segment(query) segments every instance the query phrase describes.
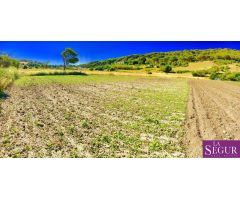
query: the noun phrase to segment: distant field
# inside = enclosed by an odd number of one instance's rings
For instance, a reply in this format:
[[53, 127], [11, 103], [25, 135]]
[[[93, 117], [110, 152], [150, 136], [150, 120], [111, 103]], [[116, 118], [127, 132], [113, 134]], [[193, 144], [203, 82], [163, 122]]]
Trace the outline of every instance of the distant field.
[[[96, 70], [92, 71], [88, 69], [69, 69], [65, 71], [68, 72], [76, 72], [80, 71], [90, 75], [106, 75], [125, 76], [132, 76], [151, 77], [164, 77], [187, 78], [191, 78], [192, 76], [192, 75], [188, 73], [184, 74], [167, 73], [159, 72], [159, 69], [152, 70], [152, 74], [148, 74], [145, 70], [128, 70], [110, 71], [98, 71]], [[21, 69], [20, 68], [19, 73], [21, 76], [27, 76], [32, 75], [43, 72], [49, 73], [56, 72], [63, 72], [63, 70], [61, 69]]]
[[2, 102], [2, 110], [0, 116], [0, 124], [1, 128], [0, 133], [0, 157], [185, 157], [185, 151], [183, 141], [184, 132], [183, 128], [188, 90], [187, 79], [128, 76], [94, 75], [86, 76], [25, 76], [17, 80], [13, 86], [7, 91], [10, 97]]
[[[189, 63], [190, 64], [186, 67], [177, 67], [173, 68], [173, 71], [186, 70], [192, 71], [201, 70], [205, 70], [209, 69], [214, 66], [216, 66], [216, 64], [212, 61], [205, 61], [201, 62]], [[240, 66], [235, 63], [231, 64], [227, 64], [227, 65], [230, 69], [231, 72], [240, 72]]]
[[148, 74], [144, 71], [125, 71], [116, 71], [112, 72], [106, 71], [95, 71], [83, 70], [86, 74], [95, 75], [107, 75], [124, 76], [130, 76], [147, 77], [154, 77], [171, 78], [193, 78], [191, 74], [189, 73], [180, 74], [174, 73], [166, 73], [153, 71], [152, 74]]
[[[21, 69], [23, 68], [19, 69], [18, 71], [21, 76], [30, 75], [42, 72], [47, 72], [45, 73], [52, 72], [63, 72], [63, 69], [61, 68], [57, 68], [49, 69], [51, 68], [45, 69], [40, 69], [42, 68], [36, 69], [38, 68], [26, 69]], [[81, 71], [77, 69], [68, 69], [65, 71], [69, 72], [76, 71]]]
[[[144, 66], [140, 66], [144, 69], [138, 70], [122, 70], [120, 69], [116, 71], [102, 71], [94, 70], [92, 71], [88, 69], [75, 68], [71, 69], [67, 69], [66, 72], [78, 72], [80, 71], [88, 74], [95, 75], [112, 75], [110, 74], [115, 75], [136, 76], [149, 76], [170, 77], [184, 77], [188, 78], [192, 77], [191, 73], [192, 71], [203, 70], [207, 70], [217, 65], [212, 61], [203, 61], [201, 62], [195, 62], [191, 63], [186, 67], [175, 67], [173, 68], [173, 72], [178, 72], [185, 71], [185, 73], [181, 73], [177, 74], [171, 73], [167, 74], [160, 71], [160, 69], [155, 67], [151, 68], [145, 68]], [[63, 69], [20, 69], [19, 72], [20, 75], [23, 76], [36, 74], [42, 72], [48, 73], [55, 72], [63, 72]], [[240, 72], [240, 66], [239, 66], [235, 63], [231, 64], [226, 65], [229, 66], [231, 72]], [[151, 72], [150, 74], [148, 73]]]

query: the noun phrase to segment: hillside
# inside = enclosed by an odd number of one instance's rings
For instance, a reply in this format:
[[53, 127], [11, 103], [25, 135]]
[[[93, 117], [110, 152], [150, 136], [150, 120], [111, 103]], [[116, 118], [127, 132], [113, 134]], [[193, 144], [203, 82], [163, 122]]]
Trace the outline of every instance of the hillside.
[[[166, 52], [157, 52], [140, 55], [140, 54], [125, 56], [117, 58], [113, 58], [105, 60], [100, 61], [96, 61], [85, 64], [79, 66], [83, 68], [88, 68], [91, 70], [98, 70], [102, 71], [104, 70], [108, 71], [123, 70], [139, 70], [143, 69], [154, 70], [161, 70], [161, 68], [166, 66], [170, 66], [174, 69], [185, 70], [193, 71], [192, 70], [199, 70], [199, 68], [204, 69], [209, 67], [215, 66], [232, 65], [238, 72], [238, 63], [240, 63], [240, 51], [232, 49], [209, 49], [205, 50], [189, 50]], [[195, 65], [192, 63], [197, 63]]]

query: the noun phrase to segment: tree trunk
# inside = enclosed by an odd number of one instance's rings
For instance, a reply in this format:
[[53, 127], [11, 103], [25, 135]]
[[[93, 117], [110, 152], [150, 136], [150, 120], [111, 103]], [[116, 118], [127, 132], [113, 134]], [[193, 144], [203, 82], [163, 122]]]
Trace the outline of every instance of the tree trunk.
[[66, 69], [66, 60], [63, 56], [63, 60], [64, 66], [63, 68], [65, 72]]
[[66, 69], [66, 60], [64, 58], [64, 72]]

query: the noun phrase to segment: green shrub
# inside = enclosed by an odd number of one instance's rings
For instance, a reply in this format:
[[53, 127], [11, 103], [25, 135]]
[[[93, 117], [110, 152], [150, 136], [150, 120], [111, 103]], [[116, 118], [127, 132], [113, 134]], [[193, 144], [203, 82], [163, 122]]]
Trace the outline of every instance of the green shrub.
[[151, 65], [147, 65], [146, 68], [153, 68], [155, 67]]
[[109, 67], [107, 71], [115, 71], [116, 69], [112, 67]]
[[189, 73], [191, 71], [187, 70], [176, 70], [173, 72], [181, 74], [184, 73]]
[[110, 66], [98, 66], [94, 68], [95, 70], [100, 71], [115, 71], [116, 69], [114, 67]]
[[148, 70], [145, 72], [148, 74], [152, 74], [152, 72]]
[[220, 78], [220, 77], [219, 73], [218, 73], [214, 71], [212, 73], [211, 71], [209, 78], [212, 80], [219, 80]]
[[209, 78], [213, 80], [220, 80], [235, 81], [240, 81], [240, 74], [239, 72], [235, 72], [231, 73], [231, 72], [220, 73], [216, 72], [213, 72], [211, 73]]
[[166, 73], [170, 73], [172, 71], [172, 67], [169, 65], [164, 66], [162, 67], [162, 71]]
[[39, 72], [37, 73], [31, 74], [31, 76], [43, 76], [50, 75], [50, 73], [44, 72]]
[[139, 70], [143, 68], [139, 66], [129, 65], [115, 65], [114, 68], [118, 70]]
[[96, 68], [95, 66], [95, 70], [99, 71], [103, 71], [104, 70], [104, 66], [97, 66]]
[[196, 70], [198, 71], [193, 71], [192, 74], [194, 77], [205, 77], [210, 73], [206, 70]]
[[141, 67], [135, 67], [134, 70], [141, 70], [143, 68]]
[[238, 72], [234, 72], [236, 73], [228, 73], [224, 74], [224, 75], [223, 79], [226, 80], [236, 81], [240, 81], [240, 73]]

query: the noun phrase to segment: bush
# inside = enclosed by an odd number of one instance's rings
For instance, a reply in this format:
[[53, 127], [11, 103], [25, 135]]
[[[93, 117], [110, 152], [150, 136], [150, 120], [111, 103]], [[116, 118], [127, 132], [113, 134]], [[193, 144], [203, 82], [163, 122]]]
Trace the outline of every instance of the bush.
[[196, 70], [198, 71], [193, 71], [192, 74], [194, 77], [205, 77], [210, 73], [206, 70]]
[[127, 65], [114, 65], [114, 69], [119, 70], [139, 70], [143, 68], [139, 66]]
[[99, 71], [103, 71], [104, 70], [104, 66], [97, 66], [96, 68], [95, 66], [95, 70]]
[[152, 74], [152, 72], [150, 71], [146, 71], [147, 74]]
[[181, 74], [184, 73], [189, 73], [191, 71], [187, 70], [176, 70], [173, 72]]
[[211, 80], [219, 80], [220, 78], [220, 74], [214, 71], [212, 72], [211, 73], [209, 77]]
[[154, 68], [154, 66], [152, 65], [147, 65], [146, 68]]
[[141, 70], [143, 68], [141, 67], [135, 67], [134, 70]]
[[115, 71], [115, 68], [111, 67], [110, 67], [106, 70], [109, 71]]
[[114, 67], [110, 66], [98, 66], [94, 68], [95, 70], [100, 71], [115, 71], [116, 69]]
[[172, 71], [172, 67], [169, 65], [164, 66], [162, 67], [162, 71], [166, 73], [170, 73]]
[[240, 73], [238, 72], [234, 72], [236, 73], [228, 73], [224, 74], [224, 77], [223, 75], [222, 80], [227, 80], [236, 81], [240, 81]]
[[239, 72], [235, 72], [231, 73], [231, 72], [220, 73], [216, 72], [213, 72], [211, 73], [209, 78], [212, 80], [221, 80], [236, 81], [240, 81], [240, 74]]

